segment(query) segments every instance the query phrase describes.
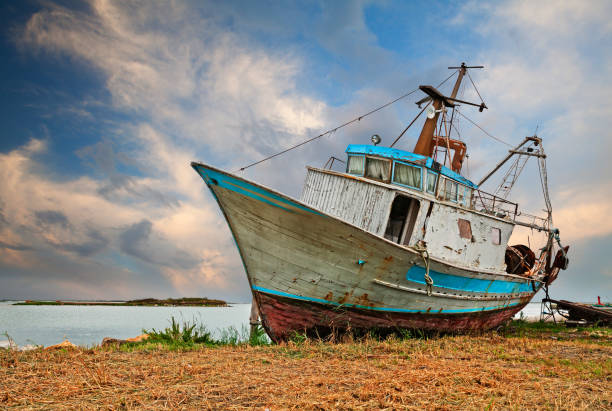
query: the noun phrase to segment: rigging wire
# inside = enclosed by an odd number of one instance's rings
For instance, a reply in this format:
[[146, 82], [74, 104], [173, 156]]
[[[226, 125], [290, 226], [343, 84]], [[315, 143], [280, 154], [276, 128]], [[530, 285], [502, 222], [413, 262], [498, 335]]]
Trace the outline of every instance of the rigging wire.
[[512, 145], [503, 140], [499, 138], [494, 136], [485, 130], [479, 125], [462, 113], [458, 110], [456, 110], [457, 113], [478, 128], [484, 133], [488, 136], [497, 141], [508, 146], [508, 147], [512, 147]]
[[455, 71], [439, 84], [435, 87], [438, 88], [440, 87], [445, 83], [456, 74], [460, 71], [459, 70], [455, 70]]
[[484, 101], [477, 88], [474, 82], [469, 73], [469, 70], [466, 70], [466, 72], [475, 90], [481, 101], [481, 103], [484, 103]]
[[409, 124], [400, 134], [393, 142], [389, 147], [391, 148], [402, 138], [405, 133], [414, 123], [429, 106], [431, 104], [431, 100], [425, 106]]
[[330, 134], [334, 133], [338, 130], [344, 127], [360, 120], [396, 102], [409, 96], [420, 89], [417, 88], [385, 104], [347, 122], [333, 129], [327, 131], [309, 139], [288, 148], [282, 151], [269, 156], [258, 161], [241, 168], [237, 171], [243, 171], [251, 167], [283, 154], [294, 149], [311, 142], [324, 136]]
[[[338, 130], [346, 126], [358, 121], [399, 101], [409, 96], [420, 89], [417, 88], [385, 104], [347, 122], [333, 129], [327, 131], [309, 139], [288, 148], [282, 151], [269, 156], [258, 161], [250, 164], [241, 168], [236, 171], [242, 171], [278, 156], [318, 139], [326, 135], [335, 133]], [[436, 87], [440, 87], [456, 74], [460, 70], [456, 70]], [[399, 136], [394, 143], [399, 140]], [[402, 133], [400, 137], [404, 134]]]
[[[544, 198], [547, 209], [548, 215], [548, 220], [551, 227], [552, 227], [552, 207], [548, 190], [547, 178], [546, 161], [545, 157], [540, 157], [538, 163], [538, 170]], [[543, 147], [541, 147], [541, 153], [544, 154]]]
[[[430, 99], [426, 106], [420, 111], [417, 115], [392, 143], [389, 147], [392, 148], [403, 136], [406, 132], [414, 123], [432, 102], [431, 99]], [[440, 83], [435, 87], [439, 88], [456, 74], [460, 71], [459, 70], [455, 70], [455, 71]]]

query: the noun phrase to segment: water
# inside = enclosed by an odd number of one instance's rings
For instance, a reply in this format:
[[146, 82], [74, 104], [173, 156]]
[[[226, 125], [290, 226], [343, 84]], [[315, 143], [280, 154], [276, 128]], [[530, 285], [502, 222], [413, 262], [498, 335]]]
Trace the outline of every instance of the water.
[[[222, 329], [233, 327], [240, 331], [248, 325], [251, 304], [233, 304], [229, 307], [135, 307], [113, 306], [15, 306], [10, 302], [0, 302], [0, 333], [7, 332], [18, 345], [34, 344], [47, 346], [59, 343], [66, 338], [73, 343], [82, 346], [91, 346], [99, 344], [104, 337], [124, 339], [140, 335], [143, 329], [162, 329], [168, 327], [172, 316], [180, 320], [191, 321], [195, 320], [200, 324], [204, 324], [206, 328], [218, 337]], [[525, 318], [537, 320], [540, 314], [540, 302], [530, 303], [521, 311]], [[4, 336], [0, 335], [0, 340], [6, 340]], [[521, 317], [519, 312], [514, 318]]]
[[541, 302], [530, 302], [519, 312], [514, 316], [515, 320], [521, 318], [521, 313], [524, 319], [533, 320], [539, 320], [541, 311]]
[[[143, 329], [163, 329], [169, 326], [171, 317], [191, 322], [195, 319], [200, 324], [204, 324], [206, 328], [218, 337], [222, 329], [234, 327], [239, 331], [248, 325], [251, 304], [233, 304], [228, 307], [136, 307], [114, 306], [16, 306], [8, 302], [0, 302], [0, 333], [6, 332], [20, 346], [31, 344], [48, 346], [59, 343], [66, 338], [76, 345], [89, 346], [100, 344], [103, 338], [108, 337], [124, 339], [141, 335]], [[6, 340], [5, 335], [0, 335], [0, 340]]]

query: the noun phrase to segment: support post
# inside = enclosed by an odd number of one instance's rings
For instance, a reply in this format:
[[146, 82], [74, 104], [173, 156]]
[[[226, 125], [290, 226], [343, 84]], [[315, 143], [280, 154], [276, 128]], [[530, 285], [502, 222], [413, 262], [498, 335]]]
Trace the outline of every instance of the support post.
[[259, 319], [260, 315], [256, 299], [253, 296], [250, 315], [249, 319], [250, 327], [250, 338], [252, 339], [257, 328], [261, 323]]

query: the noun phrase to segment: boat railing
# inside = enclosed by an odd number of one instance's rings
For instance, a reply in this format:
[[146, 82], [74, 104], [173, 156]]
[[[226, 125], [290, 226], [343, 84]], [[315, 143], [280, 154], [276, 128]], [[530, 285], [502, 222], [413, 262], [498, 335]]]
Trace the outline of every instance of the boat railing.
[[518, 213], [518, 204], [505, 199], [483, 191], [477, 189], [473, 191], [472, 198], [472, 208], [479, 211], [502, 218], [508, 217], [512, 219], [515, 219]]
[[518, 224], [524, 226], [531, 227], [540, 230], [540, 229], [545, 230], [549, 230], [549, 223], [547, 218], [522, 212], [520, 212], [515, 216], [514, 221]]

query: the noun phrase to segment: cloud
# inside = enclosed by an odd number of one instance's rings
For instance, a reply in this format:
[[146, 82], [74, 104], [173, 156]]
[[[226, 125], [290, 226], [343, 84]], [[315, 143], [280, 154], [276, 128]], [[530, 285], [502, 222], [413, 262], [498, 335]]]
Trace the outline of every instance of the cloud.
[[[555, 284], [553, 292], [571, 299], [594, 300], [593, 287], [609, 291], [612, 284], [606, 260], [601, 251], [611, 246], [612, 185], [608, 182], [612, 169], [606, 154], [612, 149], [612, 142], [608, 137], [612, 124], [607, 107], [612, 88], [608, 79], [612, 76], [610, 45], [612, 26], [607, 18], [612, 12], [612, 4], [604, 1], [589, 2], [569, 1], [561, 3], [511, 1], [493, 5], [471, 2], [464, 5], [455, 23], [462, 27], [476, 27], [483, 39], [483, 47], [476, 53], [480, 61], [487, 67], [479, 76], [478, 84], [490, 109], [477, 118], [493, 134], [517, 144], [523, 136], [532, 135], [537, 125], [547, 153], [549, 190], [552, 198], [554, 225], [560, 229], [563, 245], [570, 245], [570, 267]], [[513, 195], [520, 200], [521, 208], [541, 215], [542, 203], [537, 167], [528, 164]], [[482, 165], [476, 169], [477, 175], [482, 175], [491, 158], [501, 158], [505, 149], [491, 144], [483, 138], [478, 151], [471, 150], [471, 159]], [[512, 239], [527, 244], [527, 235], [535, 243], [533, 230], [517, 229]], [[466, 94], [471, 98], [477, 98], [473, 91]], [[479, 135], [478, 129], [471, 134]]]
[[44, 226], [57, 225], [61, 226], [63, 228], [68, 228], [69, 224], [68, 220], [64, 214], [58, 211], [48, 210], [38, 211], [34, 213], [38, 223], [39, 224]]
[[[214, 273], [210, 272], [210, 261], [204, 259], [203, 252], [233, 255], [231, 237], [224, 241], [218, 238], [229, 237], [226, 226], [213, 222], [217, 212], [207, 208], [206, 204], [190, 205], [179, 201], [175, 207], [160, 207], [156, 201], [125, 193], [111, 202], [99, 192], [105, 181], [82, 176], [56, 181], [51, 178], [52, 174], [38, 163], [37, 156], [45, 154], [46, 146], [41, 141], [32, 140], [23, 147], [0, 156], [0, 169], [3, 224], [0, 224], [0, 265], [6, 267], [0, 280], [22, 285], [26, 279], [9, 279], [11, 272], [35, 279], [41, 271], [65, 280], [43, 280], [65, 288], [47, 288], [47, 298], [94, 286], [100, 281], [97, 275], [117, 283], [97, 291], [90, 290], [86, 294], [112, 298], [120, 284], [136, 283], [143, 273], [160, 285], [166, 284], [177, 285], [173, 290], [167, 286], [157, 289], [157, 295], [199, 292], [227, 296], [237, 294], [225, 290], [218, 284], [227, 284], [214, 278], [219, 275], [239, 282], [242, 276], [239, 263], [226, 262], [221, 266], [214, 266]], [[162, 179], [132, 176], [138, 184], [146, 184], [166, 191], [179, 185]], [[203, 191], [194, 172], [191, 191], [196, 200], [201, 200]], [[63, 265], [66, 272], [74, 275], [74, 287], [68, 287], [68, 278], [60, 272]], [[189, 227], [179, 224], [185, 214], [191, 216]], [[137, 261], [130, 262], [121, 257], [122, 254]], [[127, 267], [139, 267], [134, 271], [125, 271]], [[185, 198], [194, 201], [186, 192]], [[183, 276], [190, 280], [181, 282]], [[125, 290], [118, 295], [127, 295]]]
[[[277, 9], [226, 4], [132, 3], [92, 0], [84, 7], [73, 10], [48, 2], [28, 20], [16, 40], [26, 53], [43, 53], [59, 59], [69, 59], [84, 70], [98, 74], [111, 98], [107, 101], [86, 100], [68, 107], [83, 121], [101, 121], [87, 110], [95, 104], [120, 114], [122, 118], [100, 132], [100, 140], [77, 150], [76, 155], [88, 169], [83, 175], [63, 175], [37, 159], [53, 151], [55, 135], [31, 140], [12, 152], [0, 155], [0, 204], [1, 264], [20, 275], [43, 271], [43, 256], [56, 264], [57, 288], [71, 283], [59, 271], [63, 263], [92, 274], [69, 272], [80, 280], [80, 292], [95, 285], [106, 269], [107, 277], [126, 287], [149, 274], [166, 292], [249, 297], [249, 291], [238, 255], [221, 213], [188, 162], [197, 159], [232, 170], [317, 134], [397, 96], [398, 85], [408, 83], [403, 72], [381, 68], [395, 63], [396, 55], [382, 48], [365, 21], [364, 3], [315, 5], [316, 22], [304, 18], [301, 5], [289, 8], [294, 18], [279, 17]], [[606, 239], [612, 227], [598, 221], [612, 212], [608, 203], [611, 186], [600, 182], [611, 170], [605, 154], [612, 145], [607, 137], [611, 124], [606, 111], [611, 62], [607, 47], [610, 31], [608, 2], [584, 3], [509, 2], [493, 6], [475, 2], [463, 5], [455, 22], [458, 32], [479, 32], [483, 42], [470, 54], [488, 67], [475, 78], [491, 110], [478, 115], [478, 121], [495, 134], [514, 143], [532, 132], [538, 122], [549, 157], [551, 191], [558, 225], [567, 239], [584, 241], [595, 236]], [[322, 165], [331, 153], [341, 157], [347, 142], [367, 143], [371, 134], [378, 133], [389, 143], [406, 124], [406, 112], [415, 111], [412, 107], [387, 110], [310, 145], [249, 170], [244, 175], [298, 196], [306, 163]], [[309, 53], [285, 39], [305, 36], [337, 63], [322, 66], [323, 81], [368, 84], [352, 87], [345, 104], [333, 107], [317, 96], [304, 79], [305, 67], [319, 66]], [[471, 177], [478, 176], [506, 151], [463, 121], [469, 141]], [[538, 186], [528, 190], [516, 189], [526, 208], [538, 210]], [[284, 46], [275, 48], [268, 38], [261, 41], [251, 33], [271, 33]], [[415, 137], [413, 128], [399, 145], [410, 149]], [[523, 182], [537, 181], [537, 169], [526, 169]], [[466, 100], [478, 97], [466, 86]], [[602, 51], [593, 65], [593, 47]], [[28, 279], [14, 279], [10, 284], [25, 284]]]
[[3, 213], [11, 223], [3, 230], [9, 244], [13, 244], [12, 254], [2, 261], [21, 269], [28, 267], [27, 256], [15, 249], [20, 244], [29, 244], [77, 264], [103, 264], [116, 271], [135, 265], [142, 271], [158, 272], [174, 286], [172, 293], [199, 291], [206, 294], [249, 296], [248, 286], [228, 229], [199, 178], [188, 165], [200, 152], [213, 162], [233, 165], [278, 149], [279, 144], [287, 144], [322, 126], [321, 114], [325, 104], [297, 91], [296, 80], [300, 65], [297, 56], [271, 52], [250, 44], [206, 19], [192, 17], [182, 6], [146, 4], [140, 6], [100, 0], [79, 11], [48, 4], [30, 18], [19, 41], [23, 50], [36, 50], [62, 58], [67, 56], [87, 68], [100, 73], [111, 96], [110, 107], [119, 112], [132, 114], [131, 119], [115, 125], [114, 131], [76, 153], [92, 173], [57, 179], [35, 160], [36, 155], [49, 154], [42, 140], [33, 139], [28, 145], [0, 157], [0, 172], [7, 175], [2, 188], [7, 203]]
[[176, 249], [169, 243], [162, 238], [154, 238], [153, 234], [153, 225], [150, 220], [143, 219], [143, 220], [130, 226], [119, 235], [119, 246], [121, 250], [127, 254], [131, 255], [151, 264], [164, 266], [172, 268], [188, 270], [193, 269], [201, 263], [201, 259], [190, 255], [186, 252], [180, 249]]
[[[194, 146], [234, 157], [253, 156], [276, 145], [279, 132], [289, 141], [311, 129], [322, 126], [320, 118], [324, 104], [297, 92], [295, 82], [298, 66], [296, 57], [271, 53], [247, 44], [229, 32], [218, 28], [212, 20], [190, 18], [190, 11], [176, 5], [143, 5], [134, 11], [134, 6], [123, 3], [99, 0], [91, 2], [91, 13], [73, 11], [54, 5], [35, 14], [27, 24], [22, 42], [24, 46], [65, 54], [84, 61], [103, 73], [115, 107], [145, 114], [158, 131], [173, 130], [169, 134], [177, 140], [187, 139]], [[160, 24], [158, 17], [161, 13], [169, 18]], [[180, 25], [182, 29], [177, 31], [172, 24]], [[218, 144], [221, 135], [225, 144]]]
[[[477, 117], [479, 122], [492, 133], [516, 145], [525, 135], [532, 135], [537, 125], [546, 149], [550, 192], [552, 196], [555, 221], [569, 241], [612, 233], [612, 226], [606, 223], [605, 216], [612, 214], [612, 205], [608, 200], [612, 194], [612, 188], [604, 176], [609, 176], [612, 169], [604, 154], [612, 149], [612, 142], [607, 138], [612, 122], [606, 113], [607, 101], [612, 89], [608, 80], [612, 72], [609, 62], [612, 56], [604, 51], [611, 40], [612, 26], [606, 16], [612, 12], [612, 5], [608, 2], [585, 2], [571, 1], [562, 3], [510, 1], [492, 6], [471, 1], [463, 6], [455, 23], [464, 26], [474, 26], [486, 41], [478, 54], [479, 62], [485, 63], [486, 69], [478, 75], [478, 85], [490, 109]], [[514, 195], [523, 199], [521, 206], [538, 211], [542, 206], [537, 167], [526, 168]], [[492, 145], [483, 138], [483, 146], [470, 152], [476, 175], [482, 175], [491, 158], [502, 158], [504, 147]], [[467, 89], [469, 98], [477, 98], [471, 87]], [[471, 129], [470, 134], [483, 136], [478, 130]]]

